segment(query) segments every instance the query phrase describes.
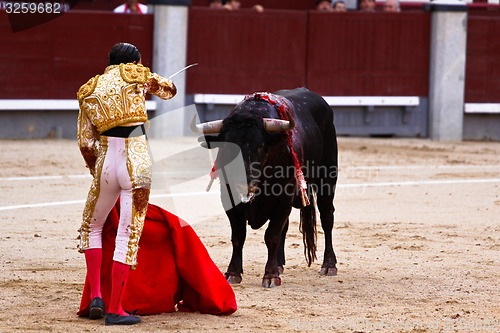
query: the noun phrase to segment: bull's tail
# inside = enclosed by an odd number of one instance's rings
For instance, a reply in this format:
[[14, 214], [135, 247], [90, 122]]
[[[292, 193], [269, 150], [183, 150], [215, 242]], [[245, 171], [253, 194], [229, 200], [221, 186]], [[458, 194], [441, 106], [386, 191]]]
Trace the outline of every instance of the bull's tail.
[[301, 208], [300, 213], [300, 231], [303, 235], [304, 253], [308, 266], [312, 264], [316, 258], [316, 203], [315, 199], [314, 194], [311, 193], [310, 198], [310, 204]]

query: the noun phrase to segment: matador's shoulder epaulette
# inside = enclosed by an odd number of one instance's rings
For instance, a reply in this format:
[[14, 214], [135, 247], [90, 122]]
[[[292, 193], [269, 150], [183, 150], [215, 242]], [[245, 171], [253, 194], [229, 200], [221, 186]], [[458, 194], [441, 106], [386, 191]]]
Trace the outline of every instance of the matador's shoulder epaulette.
[[81, 86], [77, 93], [77, 98], [80, 103], [87, 97], [91, 95], [95, 89], [96, 86], [100, 75], [96, 75], [88, 81], [88, 82]]
[[147, 82], [150, 69], [140, 64], [127, 63], [129, 64], [120, 64], [120, 72], [122, 77], [125, 82], [130, 83], [136, 83], [143, 84]]

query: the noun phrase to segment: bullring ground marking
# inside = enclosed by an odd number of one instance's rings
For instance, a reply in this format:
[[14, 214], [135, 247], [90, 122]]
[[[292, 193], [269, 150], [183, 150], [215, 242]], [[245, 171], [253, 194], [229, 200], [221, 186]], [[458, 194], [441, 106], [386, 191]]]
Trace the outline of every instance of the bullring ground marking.
[[[427, 169], [431, 170], [436, 169], [466, 169], [470, 168], [475, 169], [498, 169], [500, 175], [500, 165], [475, 165], [456, 164], [452, 165], [397, 165], [393, 166], [389, 165], [369, 166], [363, 166], [339, 167], [340, 173], [344, 170], [387, 170], [410, 169]], [[91, 178], [91, 174], [76, 174], [74, 175], [40, 176], [29, 176], [7, 177], [0, 177], [0, 182], [7, 181], [18, 181], [41, 180], [55, 180], [74, 179]], [[193, 173], [194, 174], [198, 174], [203, 171], [194, 171], [182, 172], [176, 171], [178, 172], [167, 172], [166, 175], [177, 175]], [[206, 172], [207, 176], [208, 172]]]
[[[398, 182], [361, 183], [343, 184], [338, 184], [337, 189], [348, 188], [371, 187], [409, 186], [432, 185], [455, 184], [493, 183], [500, 183], [500, 178], [488, 178], [484, 179], [459, 179], [437, 180], [406, 181]], [[77, 204], [84, 204], [86, 200], [72, 200], [68, 201], [55, 201], [43, 203], [25, 204], [0, 207], [0, 211], [11, 210], [26, 208], [33, 208]], [[186, 192], [174, 193], [154, 194], [149, 197], [153, 199], [159, 198], [176, 197], [200, 196], [219, 194], [221, 193], [218, 191], [207, 192], [202, 191], [198, 192]]]

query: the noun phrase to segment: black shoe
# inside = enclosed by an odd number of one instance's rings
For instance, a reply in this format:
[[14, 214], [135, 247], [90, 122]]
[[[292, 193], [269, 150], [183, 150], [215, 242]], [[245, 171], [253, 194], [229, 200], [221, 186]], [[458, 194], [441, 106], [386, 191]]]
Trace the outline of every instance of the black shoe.
[[90, 306], [90, 311], [89, 315], [90, 319], [97, 319], [104, 318], [105, 314], [105, 308], [103, 300], [99, 297], [96, 297], [91, 301]]
[[121, 315], [110, 313], [108, 313], [105, 320], [105, 325], [131, 325], [136, 324], [141, 322], [141, 321], [140, 317], [132, 315]]

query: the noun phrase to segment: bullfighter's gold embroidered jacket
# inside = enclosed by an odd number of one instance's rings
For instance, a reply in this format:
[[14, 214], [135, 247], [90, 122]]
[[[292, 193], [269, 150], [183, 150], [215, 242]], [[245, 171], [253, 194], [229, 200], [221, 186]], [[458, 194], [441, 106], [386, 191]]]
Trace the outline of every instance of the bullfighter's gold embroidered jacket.
[[96, 143], [100, 134], [114, 127], [135, 122], [144, 122], [148, 120], [145, 102], [145, 96], [148, 92], [163, 99], [169, 99], [176, 95], [176, 87], [170, 79], [162, 77], [141, 64], [130, 64], [111, 65], [107, 67], [102, 75], [96, 75], [80, 88], [77, 94], [80, 108], [78, 120], [78, 130], [77, 137], [79, 147], [87, 165], [93, 174], [97, 151]]

